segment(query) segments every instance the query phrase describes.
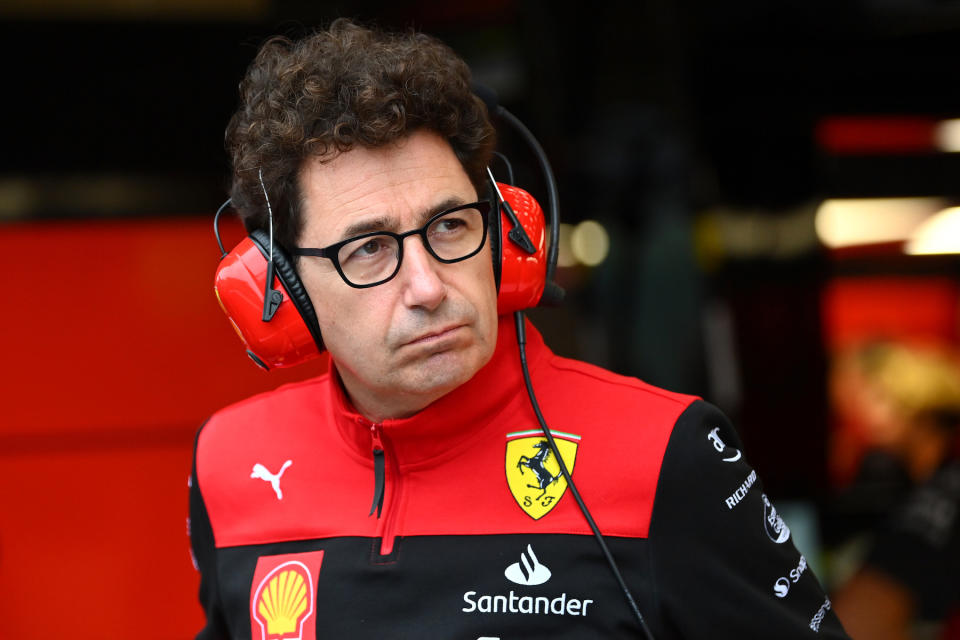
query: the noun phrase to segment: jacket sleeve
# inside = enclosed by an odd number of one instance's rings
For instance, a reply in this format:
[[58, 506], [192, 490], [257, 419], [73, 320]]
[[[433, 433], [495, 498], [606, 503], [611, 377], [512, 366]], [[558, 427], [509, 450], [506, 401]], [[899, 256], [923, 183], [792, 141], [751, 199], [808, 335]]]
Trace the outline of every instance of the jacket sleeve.
[[661, 467], [649, 534], [660, 618], [664, 626], [680, 638], [847, 638], [817, 578], [794, 546], [788, 525], [782, 520], [754, 470], [747, 464], [738, 435], [722, 413], [707, 403], [696, 401], [679, 417], [668, 444]]
[[206, 626], [196, 635], [196, 640], [226, 640], [230, 637], [221, 608], [217, 575], [217, 554], [212, 529], [198, 482], [196, 447], [195, 443], [193, 467], [190, 480], [189, 497], [189, 525], [191, 548], [196, 566], [201, 575], [199, 594], [199, 599], [206, 616]]

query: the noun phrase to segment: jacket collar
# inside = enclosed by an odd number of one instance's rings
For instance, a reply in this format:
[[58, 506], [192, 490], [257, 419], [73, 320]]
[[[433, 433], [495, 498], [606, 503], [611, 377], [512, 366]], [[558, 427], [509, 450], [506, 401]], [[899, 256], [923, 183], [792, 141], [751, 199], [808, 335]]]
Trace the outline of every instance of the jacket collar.
[[[513, 316], [499, 317], [497, 343], [492, 359], [467, 382], [408, 418], [388, 420], [376, 426], [356, 411], [347, 396], [334, 366], [327, 378], [334, 421], [341, 436], [349, 447], [372, 464], [373, 428], [379, 428], [384, 446], [403, 468], [429, 463], [440, 456], [448, 456], [468, 447], [488, 431], [500, 427], [505, 432], [518, 425], [504, 424], [498, 418], [508, 410], [529, 405], [521, 368]], [[538, 331], [527, 321], [527, 360], [531, 371], [550, 353]], [[526, 409], [533, 418], [532, 410]]]

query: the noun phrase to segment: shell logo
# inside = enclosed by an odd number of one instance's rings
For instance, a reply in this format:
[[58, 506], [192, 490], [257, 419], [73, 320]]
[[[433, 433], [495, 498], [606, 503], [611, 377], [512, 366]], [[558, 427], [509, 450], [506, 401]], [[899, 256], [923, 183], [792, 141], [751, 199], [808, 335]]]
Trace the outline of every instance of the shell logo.
[[278, 566], [265, 576], [258, 587], [252, 602], [253, 607], [252, 615], [261, 628], [263, 640], [300, 640], [303, 635], [303, 626], [313, 612], [314, 589], [310, 570], [300, 561], [289, 561]]

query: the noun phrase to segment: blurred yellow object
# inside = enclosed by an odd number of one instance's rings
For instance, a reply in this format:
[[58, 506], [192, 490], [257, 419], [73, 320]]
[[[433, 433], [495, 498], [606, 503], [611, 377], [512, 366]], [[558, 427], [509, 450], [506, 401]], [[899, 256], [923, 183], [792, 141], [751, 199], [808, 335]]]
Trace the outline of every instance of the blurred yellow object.
[[876, 198], [872, 199], [826, 199], [817, 210], [815, 222], [817, 235], [824, 246], [833, 249], [852, 246], [881, 243], [906, 241], [928, 219], [945, 206], [944, 200], [937, 198]]
[[943, 210], [926, 220], [914, 231], [905, 247], [905, 252], [912, 255], [947, 254], [960, 253], [960, 207], [952, 207]]
[[916, 415], [940, 412], [960, 412], [960, 368], [955, 360], [945, 352], [932, 348], [923, 348], [891, 343], [881, 343], [865, 349], [861, 357], [864, 372], [869, 379], [907, 414]]

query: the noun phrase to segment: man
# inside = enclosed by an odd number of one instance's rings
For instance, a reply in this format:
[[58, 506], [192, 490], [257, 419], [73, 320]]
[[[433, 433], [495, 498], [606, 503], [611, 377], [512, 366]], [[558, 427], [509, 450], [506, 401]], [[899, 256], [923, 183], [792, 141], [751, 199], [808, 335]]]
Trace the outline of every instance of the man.
[[[643, 637], [642, 629], [573, 497], [524, 390], [515, 329], [509, 316], [497, 317], [497, 273], [486, 228], [492, 190], [484, 176], [495, 138], [485, 107], [470, 91], [468, 68], [449, 49], [422, 34], [384, 35], [338, 20], [327, 30], [297, 43], [275, 38], [262, 48], [241, 87], [242, 103], [226, 134], [234, 169], [233, 201], [250, 229], [274, 227], [276, 243], [292, 252], [332, 365], [329, 374], [249, 399], [215, 414], [198, 434], [191, 492], [192, 543], [202, 577], [200, 597], [208, 618], [199, 638], [398, 638]], [[653, 638], [845, 637], [822, 590], [744, 457], [735, 432], [717, 411], [697, 400], [553, 355], [532, 326], [527, 325], [529, 371], [547, 422]]]

